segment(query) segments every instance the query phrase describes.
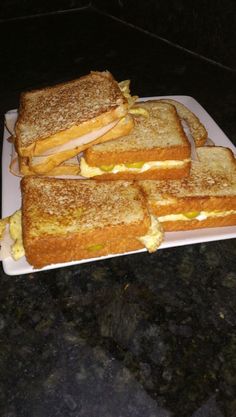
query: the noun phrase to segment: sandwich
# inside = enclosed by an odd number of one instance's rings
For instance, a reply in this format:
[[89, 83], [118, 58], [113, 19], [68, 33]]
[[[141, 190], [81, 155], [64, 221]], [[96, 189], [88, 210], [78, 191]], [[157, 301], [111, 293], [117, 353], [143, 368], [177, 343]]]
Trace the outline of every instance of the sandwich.
[[193, 229], [236, 225], [236, 160], [231, 150], [227, 148], [219, 147], [210, 147], [206, 146], [197, 148], [197, 152], [198, 160], [192, 161], [192, 165], [189, 177], [182, 179], [170, 181], [151, 181], [140, 181], [139, 183], [148, 201], [150, 211], [153, 215], [157, 216], [165, 231], [189, 230]]
[[[22, 209], [16, 213], [14, 219], [10, 218], [11, 228], [14, 222], [14, 241], [11, 249], [14, 259], [19, 259], [19, 255], [25, 254], [27, 261], [35, 268], [41, 268], [48, 265], [67, 262], [113, 254], [119, 254], [145, 248], [152, 252], [156, 250], [162, 241], [162, 230], [155, 216], [150, 216], [144, 196], [138, 185], [132, 182], [112, 181], [97, 182], [93, 180], [85, 180], [50, 178], [42, 177], [26, 176], [21, 180], [22, 200]], [[20, 229], [22, 224], [22, 233]]]
[[[136, 179], [176, 179], [188, 176], [190, 171], [191, 161], [191, 147], [182, 125], [181, 120], [173, 103], [168, 103], [161, 100], [150, 100], [138, 104], [133, 107], [134, 111], [137, 106], [143, 108], [143, 114], [134, 115], [134, 128], [129, 134], [102, 144], [95, 145], [85, 150], [80, 162], [81, 175], [88, 178], [102, 179], [125, 179], [129, 180]], [[195, 136], [195, 143], [198, 144], [197, 133]], [[192, 113], [185, 107], [187, 114]], [[198, 125], [202, 125], [197, 118]]]
[[50, 87], [26, 92], [21, 95], [19, 113], [15, 128], [15, 136], [14, 140], [16, 151], [20, 158], [27, 158], [26, 162], [31, 173], [44, 174], [78, 154], [92, 144], [99, 143], [129, 132], [133, 126], [132, 116], [128, 114], [130, 105], [134, 100], [130, 97], [128, 81], [124, 82], [120, 86], [109, 72], [92, 72], [87, 75], [77, 79]]

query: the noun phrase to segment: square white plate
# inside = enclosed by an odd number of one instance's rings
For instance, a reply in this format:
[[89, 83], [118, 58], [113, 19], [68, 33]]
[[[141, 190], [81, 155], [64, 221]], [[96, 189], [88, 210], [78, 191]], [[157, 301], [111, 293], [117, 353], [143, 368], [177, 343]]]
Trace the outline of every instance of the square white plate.
[[[4, 135], [2, 161], [2, 217], [6, 217], [21, 207], [20, 179], [9, 172], [9, 166], [11, 159], [12, 146], [7, 140], [9, 133], [5, 128]], [[180, 232], [170, 232], [165, 234], [165, 240], [160, 247], [160, 249], [204, 242], [235, 238], [236, 236], [236, 226], [231, 227], [211, 228]], [[194, 98], [187, 96], [165, 96], [160, 97], [148, 97], [140, 100], [146, 100], [164, 98], [172, 98], [184, 104], [197, 115], [208, 131], [208, 136], [213, 140], [216, 145], [231, 148], [234, 153], [236, 153], [236, 148], [227, 137], [212, 118]], [[25, 258], [15, 261], [8, 257], [3, 263], [3, 268], [6, 274], [11, 275], [17, 275], [37, 272], [38, 270], [33, 269], [27, 262]], [[54, 264], [44, 268], [41, 271], [100, 260], [117, 256], [126, 255], [132, 253], [145, 252], [146, 248], [139, 251], [126, 253], [119, 255], [111, 255], [97, 258], [93, 258], [74, 262], [59, 264]], [[17, 111], [13, 110], [8, 113], [8, 117], [14, 126], [17, 115]]]

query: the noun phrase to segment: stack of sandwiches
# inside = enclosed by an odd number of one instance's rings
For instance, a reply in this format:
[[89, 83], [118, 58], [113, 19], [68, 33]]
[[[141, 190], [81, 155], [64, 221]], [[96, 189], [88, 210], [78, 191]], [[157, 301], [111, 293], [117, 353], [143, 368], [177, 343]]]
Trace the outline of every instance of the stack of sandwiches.
[[[131, 97], [128, 82], [117, 83], [109, 72], [92, 72], [86, 76], [67, 83], [26, 93], [21, 96], [19, 115], [15, 128], [14, 139], [16, 158], [11, 165], [11, 172], [16, 173], [16, 162], [21, 176], [22, 208], [12, 216], [0, 222], [0, 232], [7, 243], [4, 250], [16, 260], [25, 255], [28, 262], [35, 268], [41, 268], [48, 265], [129, 252], [145, 248], [150, 252], [156, 251], [164, 238], [164, 232], [210, 227], [228, 226], [236, 224], [236, 161], [232, 152], [226, 148], [206, 145], [207, 131], [198, 118], [182, 104], [170, 99], [152, 100], [135, 103], [136, 97]], [[74, 175], [76, 179], [55, 177], [63, 175]]]

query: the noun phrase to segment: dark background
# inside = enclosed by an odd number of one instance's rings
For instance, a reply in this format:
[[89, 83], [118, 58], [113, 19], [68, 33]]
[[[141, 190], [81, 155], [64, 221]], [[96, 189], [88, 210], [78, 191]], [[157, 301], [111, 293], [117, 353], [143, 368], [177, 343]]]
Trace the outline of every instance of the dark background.
[[236, 21], [236, 5], [235, 0], [177, 0], [99, 0], [53, 0], [49, 1], [45, 0], [2, 0], [0, 7], [0, 17], [1, 21], [27, 16], [78, 9], [88, 6], [92, 6], [117, 18], [136, 26], [192, 52], [203, 56], [211, 60], [232, 70], [236, 71], [235, 33]]

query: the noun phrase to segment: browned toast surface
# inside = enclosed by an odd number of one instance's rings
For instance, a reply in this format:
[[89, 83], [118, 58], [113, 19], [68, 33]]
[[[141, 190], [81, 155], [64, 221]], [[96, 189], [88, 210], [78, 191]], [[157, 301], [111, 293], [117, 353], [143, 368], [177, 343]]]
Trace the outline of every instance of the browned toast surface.
[[175, 100], [171, 99], [161, 99], [160, 102], [167, 103], [174, 105], [180, 118], [186, 122], [189, 128], [195, 143], [196, 147], [202, 146], [204, 145], [207, 139], [208, 135], [205, 127], [201, 122], [197, 116], [184, 105], [181, 103]]
[[105, 164], [116, 164], [128, 162], [164, 160], [170, 159], [181, 160], [190, 157], [190, 145], [182, 127], [181, 123], [174, 106], [168, 103], [162, 103], [157, 100], [150, 101], [139, 103], [133, 107], [142, 107], [148, 112], [149, 117], [139, 115], [134, 117], [135, 123], [134, 129], [127, 135], [115, 140], [93, 146], [85, 151], [85, 158], [87, 163], [92, 166], [99, 166]]
[[123, 105], [127, 105], [127, 102], [120, 89], [117, 83], [109, 72], [91, 72], [91, 73], [78, 79], [46, 88], [27, 92], [22, 94], [20, 103], [19, 116], [16, 126], [16, 130], [17, 144], [18, 148], [30, 146], [36, 140], [49, 137], [54, 134], [65, 130], [97, 117], [102, 114], [113, 110]]
[[[98, 182], [91, 180], [71, 180], [35, 177], [23, 177], [21, 184], [23, 199], [22, 205], [23, 215], [23, 239], [26, 257], [30, 263], [36, 266], [39, 252], [43, 262], [47, 259], [46, 263], [65, 262], [61, 255], [66, 249], [69, 253], [67, 260], [76, 260], [78, 248], [87, 248], [94, 245], [104, 245], [105, 241], [116, 239], [132, 239], [138, 236], [145, 235], [150, 225], [150, 218], [147, 208], [145, 198], [137, 185], [130, 182]], [[59, 254], [55, 260], [55, 253]]]

